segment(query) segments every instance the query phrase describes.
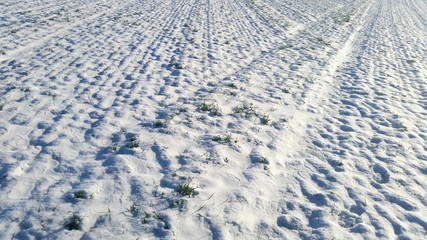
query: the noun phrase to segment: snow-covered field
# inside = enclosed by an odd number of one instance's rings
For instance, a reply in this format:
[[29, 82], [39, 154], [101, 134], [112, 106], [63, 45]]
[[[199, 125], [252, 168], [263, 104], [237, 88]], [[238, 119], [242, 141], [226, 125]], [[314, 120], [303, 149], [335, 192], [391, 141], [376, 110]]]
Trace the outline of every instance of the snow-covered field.
[[0, 5], [0, 239], [415, 239], [427, 239], [427, 2], [423, 0], [74, 0], [1, 0]]

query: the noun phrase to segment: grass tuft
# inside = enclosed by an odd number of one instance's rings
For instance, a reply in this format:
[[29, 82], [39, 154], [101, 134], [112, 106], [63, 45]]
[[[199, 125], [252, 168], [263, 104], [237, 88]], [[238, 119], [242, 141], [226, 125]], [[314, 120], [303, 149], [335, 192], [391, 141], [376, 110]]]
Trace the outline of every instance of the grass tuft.
[[157, 128], [162, 128], [166, 126], [166, 123], [160, 120], [159, 120], [153, 125]]
[[271, 123], [271, 119], [267, 114], [263, 114], [261, 117], [261, 123], [264, 125], [269, 125]]
[[259, 163], [264, 164], [268, 164], [268, 161], [266, 157], [261, 157], [260, 161], [259, 162]]
[[87, 195], [85, 191], [81, 190], [82, 191], [78, 191], [74, 193], [74, 197], [77, 198], [82, 199], [87, 198]]
[[139, 147], [139, 141], [137, 141], [136, 137], [132, 137], [129, 139], [130, 143], [129, 148], [135, 148]]
[[81, 221], [82, 221], [81, 217], [77, 215], [73, 215], [69, 220], [69, 224], [68, 222], [66, 226], [67, 228], [67, 229], [71, 231], [72, 230], [80, 230], [81, 228]]
[[183, 66], [182, 63], [178, 62], [174, 62], [170, 64], [170, 66], [175, 68], [176, 69], [180, 69], [178, 70], [183, 69], [185, 68]]
[[116, 143], [114, 143], [112, 147], [112, 151], [117, 151], [118, 149], [118, 144]]
[[223, 139], [219, 136], [216, 136], [212, 138], [212, 141], [218, 142], [222, 140]]
[[284, 88], [281, 90], [285, 93], [289, 94], [290, 92], [290, 88]]
[[208, 103], [204, 102], [200, 105], [199, 109], [204, 112], [208, 112], [214, 116], [218, 116], [220, 111], [217, 105], [213, 103]]
[[227, 85], [228, 87], [236, 89], [239, 88], [233, 83], [231, 83]]
[[230, 143], [231, 143], [232, 137], [230, 132], [228, 135], [224, 137], [219, 136], [215, 136], [211, 139], [213, 140], [211, 141], [220, 142], [222, 141], [222, 142], [227, 144]]
[[137, 206], [134, 202], [128, 210], [131, 214], [135, 217], [139, 214], [138, 205]]
[[179, 184], [179, 188], [177, 192], [184, 196], [192, 197], [195, 196], [196, 192], [195, 191], [196, 187], [191, 187], [189, 183], [184, 184], [180, 185]]
[[242, 114], [246, 117], [244, 118], [249, 118], [256, 114], [256, 112], [255, 108], [252, 103], [250, 104], [245, 104], [236, 107], [236, 113], [241, 114]]

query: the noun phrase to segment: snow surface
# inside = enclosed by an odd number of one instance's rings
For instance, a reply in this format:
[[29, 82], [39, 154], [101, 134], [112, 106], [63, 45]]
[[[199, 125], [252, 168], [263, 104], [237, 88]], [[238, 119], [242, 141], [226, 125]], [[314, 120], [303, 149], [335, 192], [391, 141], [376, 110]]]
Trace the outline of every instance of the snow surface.
[[80, 0], [73, 1], [57, 0], [1, 0], [0, 5], [0, 239], [416, 239], [427, 239], [427, 2], [423, 0]]

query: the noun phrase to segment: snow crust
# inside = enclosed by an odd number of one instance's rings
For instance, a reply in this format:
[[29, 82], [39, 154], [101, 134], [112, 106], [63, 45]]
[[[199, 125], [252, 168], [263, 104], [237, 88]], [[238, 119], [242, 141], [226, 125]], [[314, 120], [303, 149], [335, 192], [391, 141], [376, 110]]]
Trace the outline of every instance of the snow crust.
[[427, 19], [427, 2], [422, 0], [154, 0], [61, 0], [29, 1], [2, 0], [0, 4], [0, 239], [426, 239], [427, 233]]

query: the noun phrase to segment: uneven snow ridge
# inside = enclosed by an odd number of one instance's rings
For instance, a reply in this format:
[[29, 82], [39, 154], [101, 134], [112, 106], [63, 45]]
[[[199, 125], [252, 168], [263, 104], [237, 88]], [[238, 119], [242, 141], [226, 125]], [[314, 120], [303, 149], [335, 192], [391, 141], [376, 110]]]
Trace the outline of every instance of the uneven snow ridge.
[[17, 1], [5, 0], [0, 2], [0, 239], [417, 239], [427, 239], [427, 2], [420, 0], [150, 0], [76, 0]]

